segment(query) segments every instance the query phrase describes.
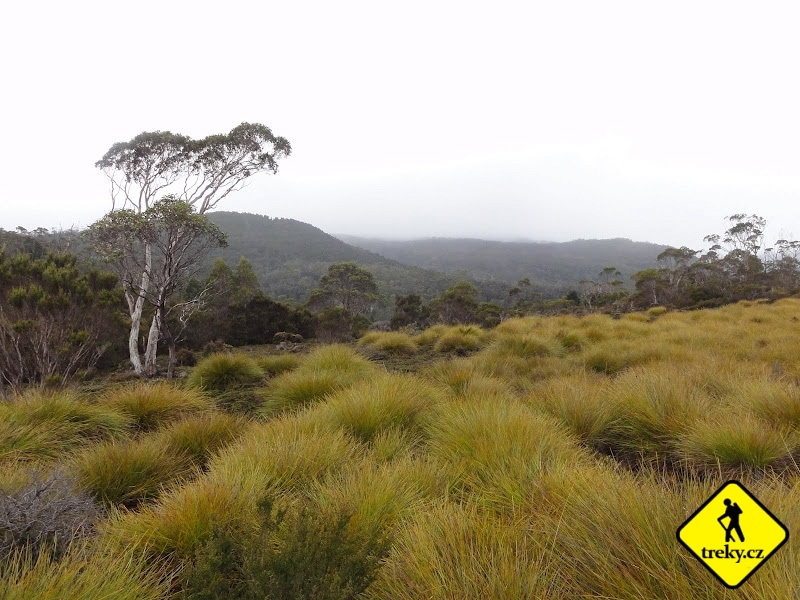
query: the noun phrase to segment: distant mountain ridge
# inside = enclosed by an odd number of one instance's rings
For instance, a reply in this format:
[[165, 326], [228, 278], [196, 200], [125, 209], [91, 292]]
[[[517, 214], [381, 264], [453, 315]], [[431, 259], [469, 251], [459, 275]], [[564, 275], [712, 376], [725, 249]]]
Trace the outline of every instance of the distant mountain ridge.
[[636, 242], [623, 238], [599, 240], [576, 240], [568, 242], [505, 242], [466, 238], [428, 238], [404, 241], [382, 240], [341, 234], [340, 239], [352, 245], [374, 252], [402, 263], [435, 270], [450, 274], [467, 273], [478, 281], [502, 281], [513, 283], [526, 277], [539, 286], [571, 286], [582, 280], [595, 278], [604, 267], [613, 266], [620, 270], [626, 280], [636, 272], [656, 265], [656, 256], [669, 246], [644, 242]]

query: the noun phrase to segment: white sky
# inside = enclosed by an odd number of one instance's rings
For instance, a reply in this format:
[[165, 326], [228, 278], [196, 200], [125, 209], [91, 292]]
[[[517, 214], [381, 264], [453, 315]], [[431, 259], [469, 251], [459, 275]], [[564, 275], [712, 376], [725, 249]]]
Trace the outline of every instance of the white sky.
[[559, 240], [616, 237], [702, 247], [702, 235], [724, 230], [724, 217], [737, 212], [758, 213], [769, 221], [768, 239], [800, 233], [800, 81], [798, 77], [800, 4], [787, 2], [415, 2], [177, 2], [172, 0], [128, 2], [6, 2], [0, 10], [1, 95], [0, 100], [0, 228], [86, 226], [110, 209], [107, 181], [94, 164], [115, 141], [126, 141], [142, 131], [168, 130], [196, 137], [227, 131], [242, 121], [262, 122], [291, 141], [294, 150], [275, 176], [259, 176], [247, 189], [226, 199], [218, 208], [295, 218], [332, 232], [388, 237], [457, 236]]

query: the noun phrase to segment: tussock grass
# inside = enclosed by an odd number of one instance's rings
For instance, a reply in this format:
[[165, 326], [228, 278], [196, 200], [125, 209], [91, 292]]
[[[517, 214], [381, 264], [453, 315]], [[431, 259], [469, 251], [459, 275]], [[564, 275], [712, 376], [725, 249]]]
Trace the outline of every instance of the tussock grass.
[[431, 346], [435, 344], [443, 334], [450, 330], [450, 327], [442, 324], [438, 324], [430, 327], [418, 334], [413, 338], [418, 345], [425, 346]]
[[335, 426], [343, 428], [363, 442], [370, 442], [381, 432], [392, 429], [406, 429], [413, 432], [418, 428], [420, 415], [436, 404], [439, 398], [437, 392], [431, 386], [420, 380], [409, 375], [386, 373], [359, 383], [328, 398], [329, 418]]
[[243, 432], [245, 425], [245, 420], [224, 413], [216, 412], [211, 412], [204, 414], [191, 416], [161, 431], [159, 437], [160, 441], [171, 451], [177, 455], [186, 455], [195, 465], [204, 466], [212, 454], [223, 448], [234, 441]]
[[214, 482], [204, 476], [179, 488], [173, 488], [160, 497], [156, 503], [143, 506], [138, 513], [128, 512], [117, 512], [105, 523], [100, 526], [100, 537], [119, 552], [132, 555], [143, 554], [152, 562], [164, 560], [190, 560], [201, 545], [209, 539], [215, 526], [227, 531], [252, 529], [256, 522], [256, 502], [253, 497], [242, 494], [240, 489], [227, 484]]
[[464, 354], [478, 350], [488, 342], [489, 337], [485, 331], [479, 327], [470, 325], [451, 327], [439, 336], [434, 345], [434, 351], [442, 353], [448, 353], [453, 352], [457, 354]]
[[224, 449], [209, 462], [207, 475], [210, 481], [237, 489], [239, 494], [249, 498], [254, 502], [266, 496], [297, 489], [331, 471], [342, 467], [357, 451], [358, 443], [340, 430], [318, 428], [312, 421], [291, 415], [276, 419], [266, 424], [252, 427], [238, 442]]
[[703, 417], [709, 407], [708, 398], [688, 384], [677, 369], [648, 370], [639, 368], [622, 375], [608, 390], [615, 415], [598, 436], [601, 444], [607, 446], [615, 456], [628, 460], [642, 459], [660, 461], [673, 461], [677, 459], [675, 445], [678, 438], [686, 432], [693, 423]]
[[431, 455], [448, 462], [456, 484], [466, 495], [485, 505], [501, 510], [509, 510], [528, 501], [531, 490], [543, 473], [551, 469], [558, 469], [561, 464], [580, 462], [583, 457], [572, 437], [552, 418], [532, 411], [512, 398], [499, 399], [487, 402], [475, 397], [472, 401], [444, 404], [437, 407], [426, 424]]
[[123, 438], [131, 429], [133, 420], [128, 416], [102, 406], [82, 402], [72, 395], [64, 393], [48, 394], [37, 392], [30, 392], [0, 404], [0, 462], [31, 461], [35, 462], [50, 461], [78, 448], [99, 440]]
[[358, 345], [393, 356], [412, 355], [417, 352], [417, 343], [410, 335], [400, 332], [381, 332], [373, 331], [368, 333], [359, 340]]
[[42, 426], [46, 427], [66, 425], [75, 437], [93, 440], [125, 437], [131, 426], [131, 419], [127, 416], [98, 405], [83, 401], [68, 393], [58, 393], [50, 394], [31, 390], [7, 403], [0, 403], [0, 420], [20, 425]]
[[554, 559], [545, 557], [536, 535], [532, 535], [528, 524], [522, 517], [501, 519], [473, 504], [458, 504], [445, 501], [425, 510], [418, 510], [409, 521], [400, 527], [391, 552], [375, 582], [366, 592], [366, 598], [402, 600], [472, 598], [512, 599], [521, 600], [559, 597]]
[[377, 372], [375, 366], [346, 346], [335, 345], [321, 348], [308, 355], [301, 366], [295, 370], [273, 378], [261, 393], [263, 404], [260, 410], [262, 416], [268, 417], [287, 410], [302, 408], [334, 392], [345, 388]]
[[735, 474], [745, 470], [785, 469], [789, 468], [798, 471], [793, 456], [797, 449], [797, 439], [773, 427], [769, 423], [730, 406], [727, 412], [721, 411], [710, 420], [699, 420], [679, 439], [679, 452], [690, 467], [702, 471], [719, 471], [730, 474]]
[[270, 376], [276, 376], [295, 369], [302, 363], [301, 358], [294, 354], [278, 354], [274, 355], [266, 355], [255, 357], [256, 364], [262, 369], [264, 373]]
[[675, 480], [656, 475], [636, 477], [607, 466], [594, 465], [550, 473], [542, 485], [542, 497], [531, 523], [541, 538], [547, 541], [549, 556], [558, 559], [557, 591], [567, 598], [727, 598], [727, 592], [698, 562], [675, 542], [675, 530], [711, 493], [721, 482], [691, 483], [683, 489]]
[[796, 429], [800, 429], [800, 388], [797, 384], [781, 381], [760, 380], [744, 382], [736, 392], [741, 405], [750, 407], [754, 413], [766, 421], [787, 426]]
[[187, 381], [187, 385], [193, 388], [216, 392], [222, 392], [242, 386], [254, 385], [260, 382], [265, 376], [264, 370], [251, 358], [241, 353], [218, 353], [209, 356], [200, 362], [192, 371]]
[[528, 359], [540, 357], [556, 356], [562, 354], [562, 349], [560, 345], [552, 340], [535, 334], [514, 335], [516, 336], [505, 335], [499, 336], [494, 343], [492, 348], [497, 354]]
[[169, 483], [189, 475], [191, 471], [191, 462], [185, 454], [175, 452], [155, 438], [147, 437], [138, 440], [121, 443], [114, 442], [98, 444], [85, 450], [74, 458], [72, 469], [79, 483], [87, 489], [100, 501], [108, 505], [120, 505], [131, 508], [158, 495], [162, 488]]
[[84, 545], [75, 544], [65, 558], [53, 562], [45, 552], [34, 559], [29, 553], [19, 553], [0, 565], [0, 597], [6, 600], [92, 600], [111, 598], [118, 600], [160, 600], [169, 596], [172, 584], [173, 575], [143, 561], [127, 555], [108, 552], [101, 548], [92, 550]]
[[560, 421], [586, 445], [600, 451], [608, 450], [606, 434], [616, 417], [616, 404], [610, 400], [610, 384], [606, 378], [592, 374], [580, 373], [549, 379], [531, 389], [527, 401], [532, 406], [541, 407]]
[[587, 367], [593, 371], [610, 375], [614, 375], [628, 368], [649, 363], [667, 358], [669, 357], [667, 350], [663, 345], [630, 341], [617, 339], [600, 342], [588, 349], [584, 355], [584, 360]]
[[151, 431], [189, 415], [211, 409], [211, 401], [192, 390], [182, 389], [165, 382], [147, 382], [114, 389], [100, 400], [99, 405], [116, 411], [132, 419], [134, 426], [141, 431]]
[[646, 310], [646, 314], [650, 317], [658, 317], [663, 315], [667, 313], [667, 308], [663, 306], [654, 306]]

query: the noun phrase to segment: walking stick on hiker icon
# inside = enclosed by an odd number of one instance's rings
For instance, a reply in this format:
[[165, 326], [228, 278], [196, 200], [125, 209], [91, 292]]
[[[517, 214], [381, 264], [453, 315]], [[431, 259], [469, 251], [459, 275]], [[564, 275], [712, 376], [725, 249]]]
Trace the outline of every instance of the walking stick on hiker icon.
[[[731, 503], [731, 499], [725, 499], [724, 502], [726, 509], [725, 513], [717, 519], [721, 526], [725, 529], [726, 535], [725, 542], [735, 541], [731, 533], [735, 530], [738, 535], [739, 541], [743, 542], [745, 539], [739, 523], [739, 517], [743, 511], [738, 505], [738, 503]], [[721, 521], [727, 517], [730, 519], [727, 526]]]

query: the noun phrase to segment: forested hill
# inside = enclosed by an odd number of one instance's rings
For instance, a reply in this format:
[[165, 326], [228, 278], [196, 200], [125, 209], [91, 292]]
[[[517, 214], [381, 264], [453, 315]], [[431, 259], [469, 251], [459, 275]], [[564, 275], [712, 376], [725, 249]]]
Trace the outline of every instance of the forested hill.
[[304, 302], [333, 262], [353, 261], [373, 272], [382, 293], [388, 296], [398, 293], [417, 292], [427, 299], [436, 296], [458, 281], [458, 277], [402, 264], [364, 249], [352, 246], [309, 224], [291, 219], [275, 218], [254, 214], [221, 211], [207, 213], [208, 218], [220, 227], [228, 236], [229, 247], [211, 252], [205, 273], [218, 255], [234, 268], [241, 256], [246, 257], [252, 264], [265, 293], [277, 299]]
[[499, 280], [512, 283], [527, 277], [534, 284], [545, 288], [569, 286], [586, 279], [594, 279], [604, 267], [613, 266], [620, 270], [627, 284], [632, 273], [655, 266], [656, 258], [667, 246], [644, 242], [636, 242], [626, 239], [578, 240], [567, 242], [505, 242], [465, 239], [432, 238], [407, 241], [394, 241], [339, 235], [338, 237], [349, 244], [377, 253], [405, 264], [431, 269], [446, 273], [468, 272], [475, 280]]

